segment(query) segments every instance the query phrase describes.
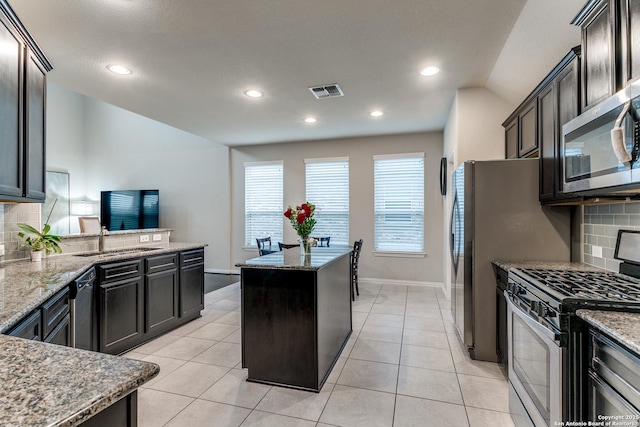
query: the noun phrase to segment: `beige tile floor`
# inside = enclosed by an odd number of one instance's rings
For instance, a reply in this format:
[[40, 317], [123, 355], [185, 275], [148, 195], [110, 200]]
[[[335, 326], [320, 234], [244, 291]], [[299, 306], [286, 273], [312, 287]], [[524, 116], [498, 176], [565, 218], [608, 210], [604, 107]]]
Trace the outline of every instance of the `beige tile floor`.
[[360, 297], [353, 303], [353, 334], [320, 394], [245, 382], [246, 371], [240, 368], [240, 302], [239, 283], [206, 294], [206, 304], [201, 318], [130, 352], [125, 356], [154, 362], [160, 365], [161, 373], [139, 390], [139, 426], [212, 426], [216, 427], [237, 426], [344, 426], [349, 427], [404, 426], [513, 426], [508, 410], [508, 384], [500, 367], [494, 363], [472, 361], [463, 351], [453, 330], [448, 302], [441, 291], [426, 287], [404, 286], [360, 285]]

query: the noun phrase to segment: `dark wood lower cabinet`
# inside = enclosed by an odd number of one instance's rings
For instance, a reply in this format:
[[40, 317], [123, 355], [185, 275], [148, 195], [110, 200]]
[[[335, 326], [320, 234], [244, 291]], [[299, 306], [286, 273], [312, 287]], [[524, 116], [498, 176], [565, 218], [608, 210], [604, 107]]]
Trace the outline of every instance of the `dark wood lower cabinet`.
[[49, 334], [44, 340], [44, 342], [65, 346], [71, 346], [71, 320], [70, 313], [68, 313]]
[[186, 318], [197, 317], [204, 306], [204, 250], [198, 250], [180, 253], [180, 318]]
[[80, 424], [84, 427], [137, 427], [137, 391], [133, 391], [133, 392], [117, 401], [117, 402]]
[[168, 270], [145, 275], [145, 334], [157, 334], [169, 330], [177, 325], [178, 317], [178, 271], [175, 267]]
[[132, 348], [143, 339], [143, 295], [142, 277], [138, 276], [131, 278], [100, 285], [100, 304], [99, 351], [105, 353], [118, 354]]

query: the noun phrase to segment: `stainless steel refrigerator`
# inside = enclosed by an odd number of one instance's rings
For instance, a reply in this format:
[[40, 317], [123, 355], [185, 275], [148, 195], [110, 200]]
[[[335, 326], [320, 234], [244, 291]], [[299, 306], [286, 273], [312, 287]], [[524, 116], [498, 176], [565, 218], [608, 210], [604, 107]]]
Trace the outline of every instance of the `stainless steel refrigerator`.
[[569, 261], [571, 242], [570, 208], [562, 206], [557, 207], [541, 206], [538, 199], [539, 189], [539, 159], [515, 159], [511, 160], [469, 161], [459, 166], [453, 174], [452, 181], [453, 204], [450, 218], [451, 286], [451, 307], [457, 333], [473, 359], [496, 362], [498, 360], [496, 350], [496, 280], [491, 261], [495, 259], [514, 260]]

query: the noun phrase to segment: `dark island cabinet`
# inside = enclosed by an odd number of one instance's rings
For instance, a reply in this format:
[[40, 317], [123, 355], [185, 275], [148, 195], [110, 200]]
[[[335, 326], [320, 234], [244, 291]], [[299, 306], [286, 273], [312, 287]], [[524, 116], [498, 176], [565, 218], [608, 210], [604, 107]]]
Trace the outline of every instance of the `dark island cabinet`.
[[178, 320], [178, 291], [179, 283], [177, 259], [177, 254], [171, 254], [145, 258], [145, 262], [146, 266], [145, 271], [145, 334], [155, 334], [167, 331], [175, 327]]
[[46, 73], [52, 69], [51, 65], [18, 19], [6, 0], [0, 0], [0, 44], [3, 50], [0, 59], [0, 144], [0, 201], [11, 201], [42, 202], [45, 197], [45, 106]]
[[69, 287], [66, 287], [56, 293], [39, 307], [28, 314], [12, 328], [7, 333], [7, 335], [66, 346], [71, 346], [71, 329], [70, 296]]
[[99, 351], [112, 354], [119, 354], [133, 347], [143, 340], [144, 331], [143, 326], [143, 312], [144, 308], [142, 263], [140, 259], [135, 260], [113, 263], [100, 266], [100, 285], [99, 290], [100, 294], [99, 313]]
[[196, 250], [184, 252], [180, 254], [180, 317], [185, 318], [197, 317], [204, 306], [204, 250]]
[[129, 350], [200, 316], [201, 311], [204, 307], [204, 250], [198, 249], [151, 256], [136, 259], [104, 264], [99, 266], [100, 293], [99, 297], [99, 351], [112, 354], [119, 354]]

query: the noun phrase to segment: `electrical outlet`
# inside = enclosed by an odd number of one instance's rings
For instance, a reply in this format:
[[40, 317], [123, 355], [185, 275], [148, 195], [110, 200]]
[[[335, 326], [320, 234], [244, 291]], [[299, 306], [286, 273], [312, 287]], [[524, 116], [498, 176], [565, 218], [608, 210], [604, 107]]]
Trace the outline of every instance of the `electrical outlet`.
[[140, 235], [140, 241], [141, 243], [148, 242], [149, 242], [150, 238], [149, 235]]
[[592, 255], [595, 257], [602, 258], [603, 256], [603, 247], [601, 246], [594, 246], [596, 245], [592, 246]]
[[162, 239], [162, 234], [153, 234], [153, 241], [161, 241]]
[[5, 246], [2, 242], [2, 244], [0, 244], [0, 256], [4, 256], [5, 254]]

